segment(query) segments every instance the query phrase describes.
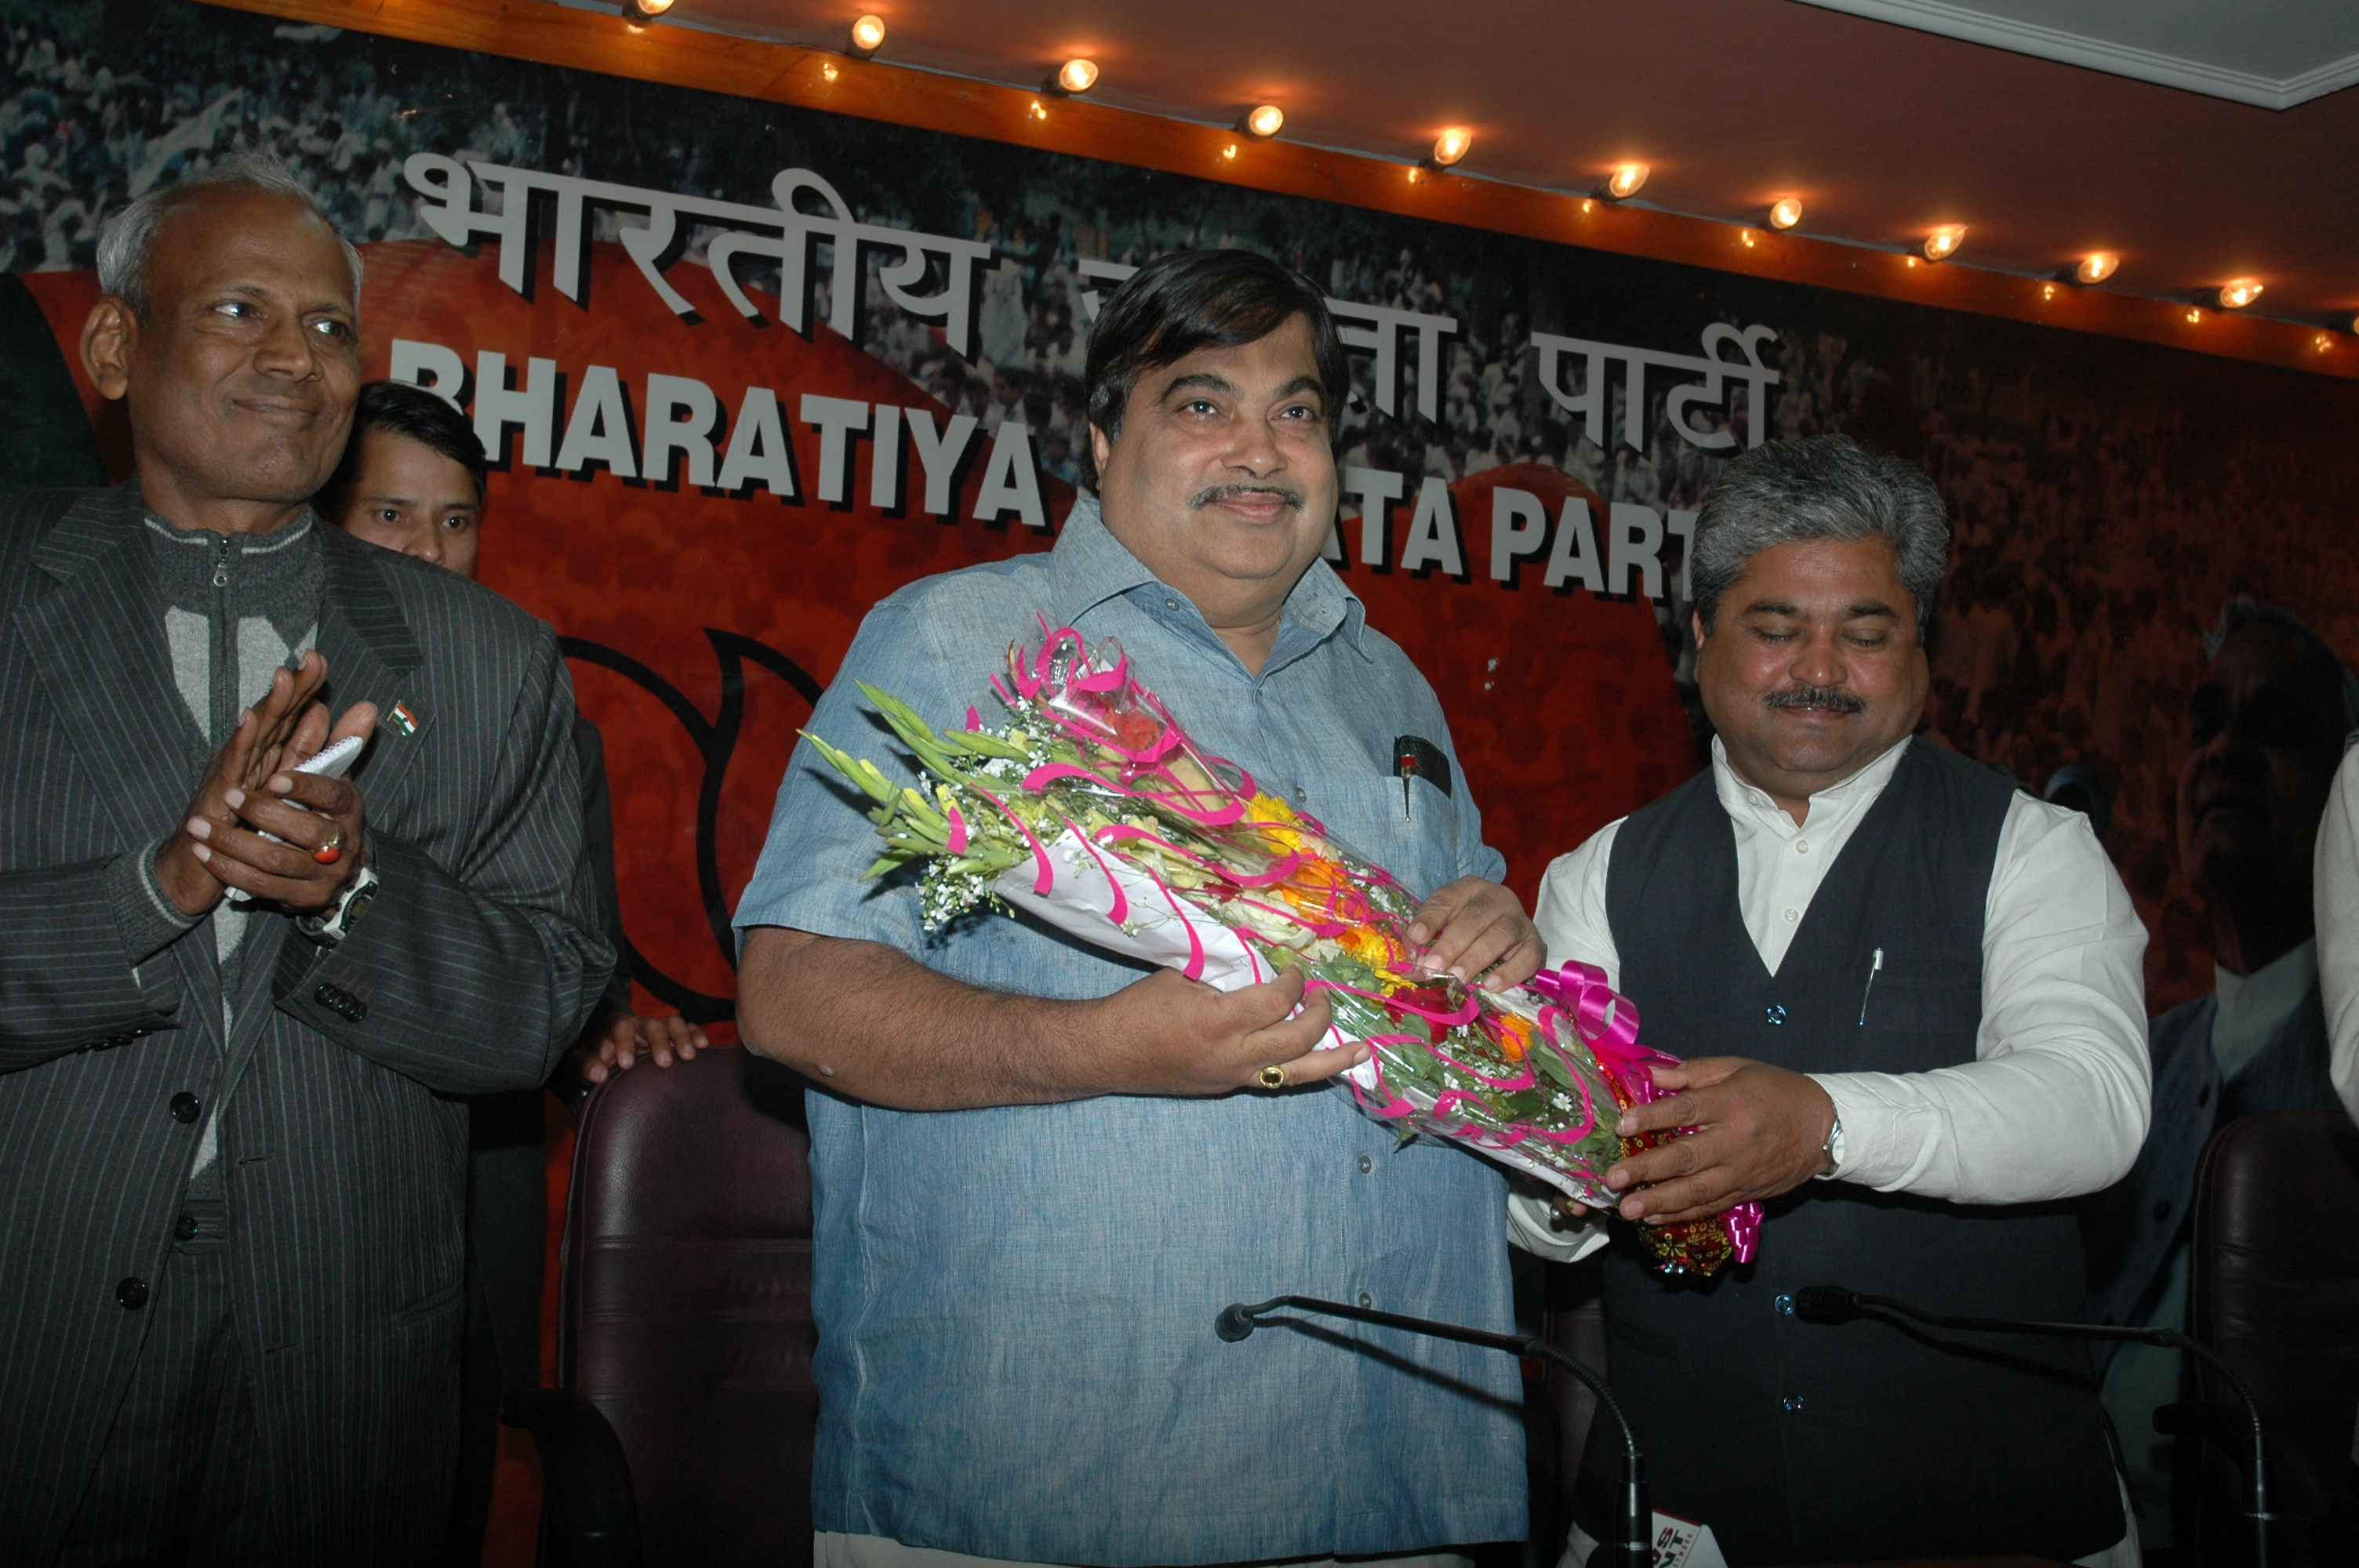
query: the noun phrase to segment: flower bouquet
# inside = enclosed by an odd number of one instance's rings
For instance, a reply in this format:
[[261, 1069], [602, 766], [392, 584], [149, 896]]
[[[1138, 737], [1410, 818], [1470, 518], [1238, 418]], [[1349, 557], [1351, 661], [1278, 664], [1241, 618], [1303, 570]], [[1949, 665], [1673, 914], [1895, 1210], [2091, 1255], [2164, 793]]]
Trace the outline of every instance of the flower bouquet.
[[[1658, 1098], [1650, 1067], [1674, 1060], [1638, 1044], [1636, 1011], [1585, 964], [1544, 971], [1526, 986], [1492, 993], [1425, 970], [1406, 935], [1419, 901], [1386, 871], [1337, 841], [1318, 820], [1258, 790], [1246, 772], [1202, 749], [1138, 679], [1113, 639], [1093, 649], [1071, 627], [1048, 632], [1032, 648], [1010, 647], [1005, 680], [993, 676], [1007, 721], [989, 728], [971, 707], [963, 729], [939, 731], [890, 693], [860, 687], [930, 778], [930, 790], [896, 785], [875, 766], [805, 732], [820, 754], [876, 803], [868, 814], [886, 847], [868, 877], [922, 862], [919, 891], [926, 927], [938, 930], [984, 906], [1021, 909], [1106, 951], [1170, 968], [1224, 990], [1268, 980], [1293, 966], [1332, 1002], [1331, 1046], [1365, 1043], [1371, 1055], [1344, 1077], [1361, 1109], [1401, 1130], [1460, 1141], [1597, 1208], [1615, 1206], [1604, 1169], [1661, 1136], [1625, 1141], [1613, 1130], [1620, 1108]], [[1752, 1256], [1760, 1210], [1748, 1204], [1710, 1221], [1645, 1228], [1664, 1269], [1704, 1274]]]

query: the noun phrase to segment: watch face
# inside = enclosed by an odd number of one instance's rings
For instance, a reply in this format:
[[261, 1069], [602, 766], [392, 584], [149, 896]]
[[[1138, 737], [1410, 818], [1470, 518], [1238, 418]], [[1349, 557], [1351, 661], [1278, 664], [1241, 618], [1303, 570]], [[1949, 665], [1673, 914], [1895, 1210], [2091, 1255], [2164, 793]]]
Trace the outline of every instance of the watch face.
[[373, 887], [357, 892], [345, 905], [342, 913], [342, 921], [348, 926], [360, 916], [374, 901], [375, 891]]

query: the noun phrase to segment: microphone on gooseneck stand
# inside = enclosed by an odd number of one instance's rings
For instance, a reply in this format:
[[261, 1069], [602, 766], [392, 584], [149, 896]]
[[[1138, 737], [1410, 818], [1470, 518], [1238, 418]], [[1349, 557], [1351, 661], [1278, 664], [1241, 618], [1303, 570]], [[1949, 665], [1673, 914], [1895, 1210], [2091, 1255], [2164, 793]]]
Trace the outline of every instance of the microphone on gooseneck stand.
[[2164, 1328], [2012, 1320], [1934, 1314], [1889, 1297], [1854, 1292], [1842, 1286], [1818, 1285], [1798, 1289], [1793, 1294], [1795, 1314], [1805, 1322], [1824, 1325], [1849, 1323], [1870, 1314], [1886, 1313], [1930, 1326], [1955, 1331], [2140, 1343], [2182, 1350], [2207, 1361], [2223, 1375], [2243, 1401], [2249, 1423], [2251, 1446], [2246, 1508], [2242, 1517], [2252, 1522], [2256, 1568], [2267, 1568], [2270, 1561], [2270, 1526], [2276, 1517], [2270, 1509], [2263, 1426], [2256, 1401], [2245, 1381], [2218, 1352], [2184, 1333]]
[[1644, 1464], [1632, 1425], [1603, 1378], [1585, 1364], [1537, 1336], [1495, 1333], [1297, 1295], [1285, 1295], [1254, 1305], [1232, 1303], [1216, 1314], [1215, 1333], [1223, 1340], [1234, 1343], [1249, 1337], [1265, 1315], [1284, 1308], [1348, 1319], [1548, 1361], [1572, 1374], [1591, 1390], [1619, 1428], [1625, 1446], [1624, 1471], [1612, 1537], [1590, 1559], [1591, 1568], [1649, 1568], [1652, 1559], [1653, 1513], [1644, 1476]]

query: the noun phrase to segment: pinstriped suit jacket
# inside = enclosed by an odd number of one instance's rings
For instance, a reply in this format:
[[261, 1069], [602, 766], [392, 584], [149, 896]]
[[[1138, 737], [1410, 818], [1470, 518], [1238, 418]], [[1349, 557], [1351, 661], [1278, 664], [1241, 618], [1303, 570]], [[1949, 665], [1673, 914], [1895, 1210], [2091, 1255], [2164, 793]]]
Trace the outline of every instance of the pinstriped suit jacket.
[[[172, 682], [136, 488], [0, 497], [0, 1563], [45, 1563], [56, 1552], [140, 1347], [146, 1313], [116, 1304], [117, 1281], [137, 1277], [158, 1290], [201, 1120], [178, 1121], [167, 1107], [182, 1091], [217, 1109], [236, 1272], [235, 1328], [246, 1354], [278, 1534], [294, 1561], [417, 1562], [440, 1533], [451, 1465], [468, 1113], [450, 1096], [539, 1085], [593, 1004], [611, 964], [584, 857], [571, 682], [550, 629], [477, 585], [321, 527], [326, 578], [319, 634], [332, 712], [364, 699], [416, 715], [414, 736], [385, 724], [353, 776], [364, 796], [381, 894], [342, 945], [323, 953], [279, 920], [262, 923], [231, 1035], [223, 1040], [220, 972], [201, 928], [133, 970], [107, 893], [107, 866], [169, 831], [196, 785], [193, 732]], [[323, 984], [361, 1001], [365, 1015], [349, 1021], [321, 1000]]]

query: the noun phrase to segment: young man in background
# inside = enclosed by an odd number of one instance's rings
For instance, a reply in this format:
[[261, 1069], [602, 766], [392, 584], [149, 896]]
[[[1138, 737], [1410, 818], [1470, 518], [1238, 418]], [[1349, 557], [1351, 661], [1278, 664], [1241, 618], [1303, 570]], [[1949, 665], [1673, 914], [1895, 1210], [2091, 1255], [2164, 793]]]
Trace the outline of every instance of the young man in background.
[[[451, 1530], [454, 1563], [476, 1561], [488, 1518], [502, 1390], [540, 1386], [539, 1329], [547, 1217], [545, 1125], [539, 1089], [472, 1096], [467, 1219], [467, 1307], [462, 1368], [460, 1473]], [[434, 393], [396, 383], [376, 381], [360, 388], [344, 457], [320, 501], [322, 514], [352, 535], [470, 579], [475, 578], [488, 464], [481, 443], [465, 415]], [[633, 1013], [628, 963], [617, 902], [611, 805], [601, 734], [577, 711], [571, 730], [582, 783], [584, 845], [595, 878], [602, 926], [617, 957], [592, 1020], [549, 1085], [569, 1100], [646, 1054], [666, 1068], [709, 1044], [703, 1031], [681, 1017], [656, 1018]]]

